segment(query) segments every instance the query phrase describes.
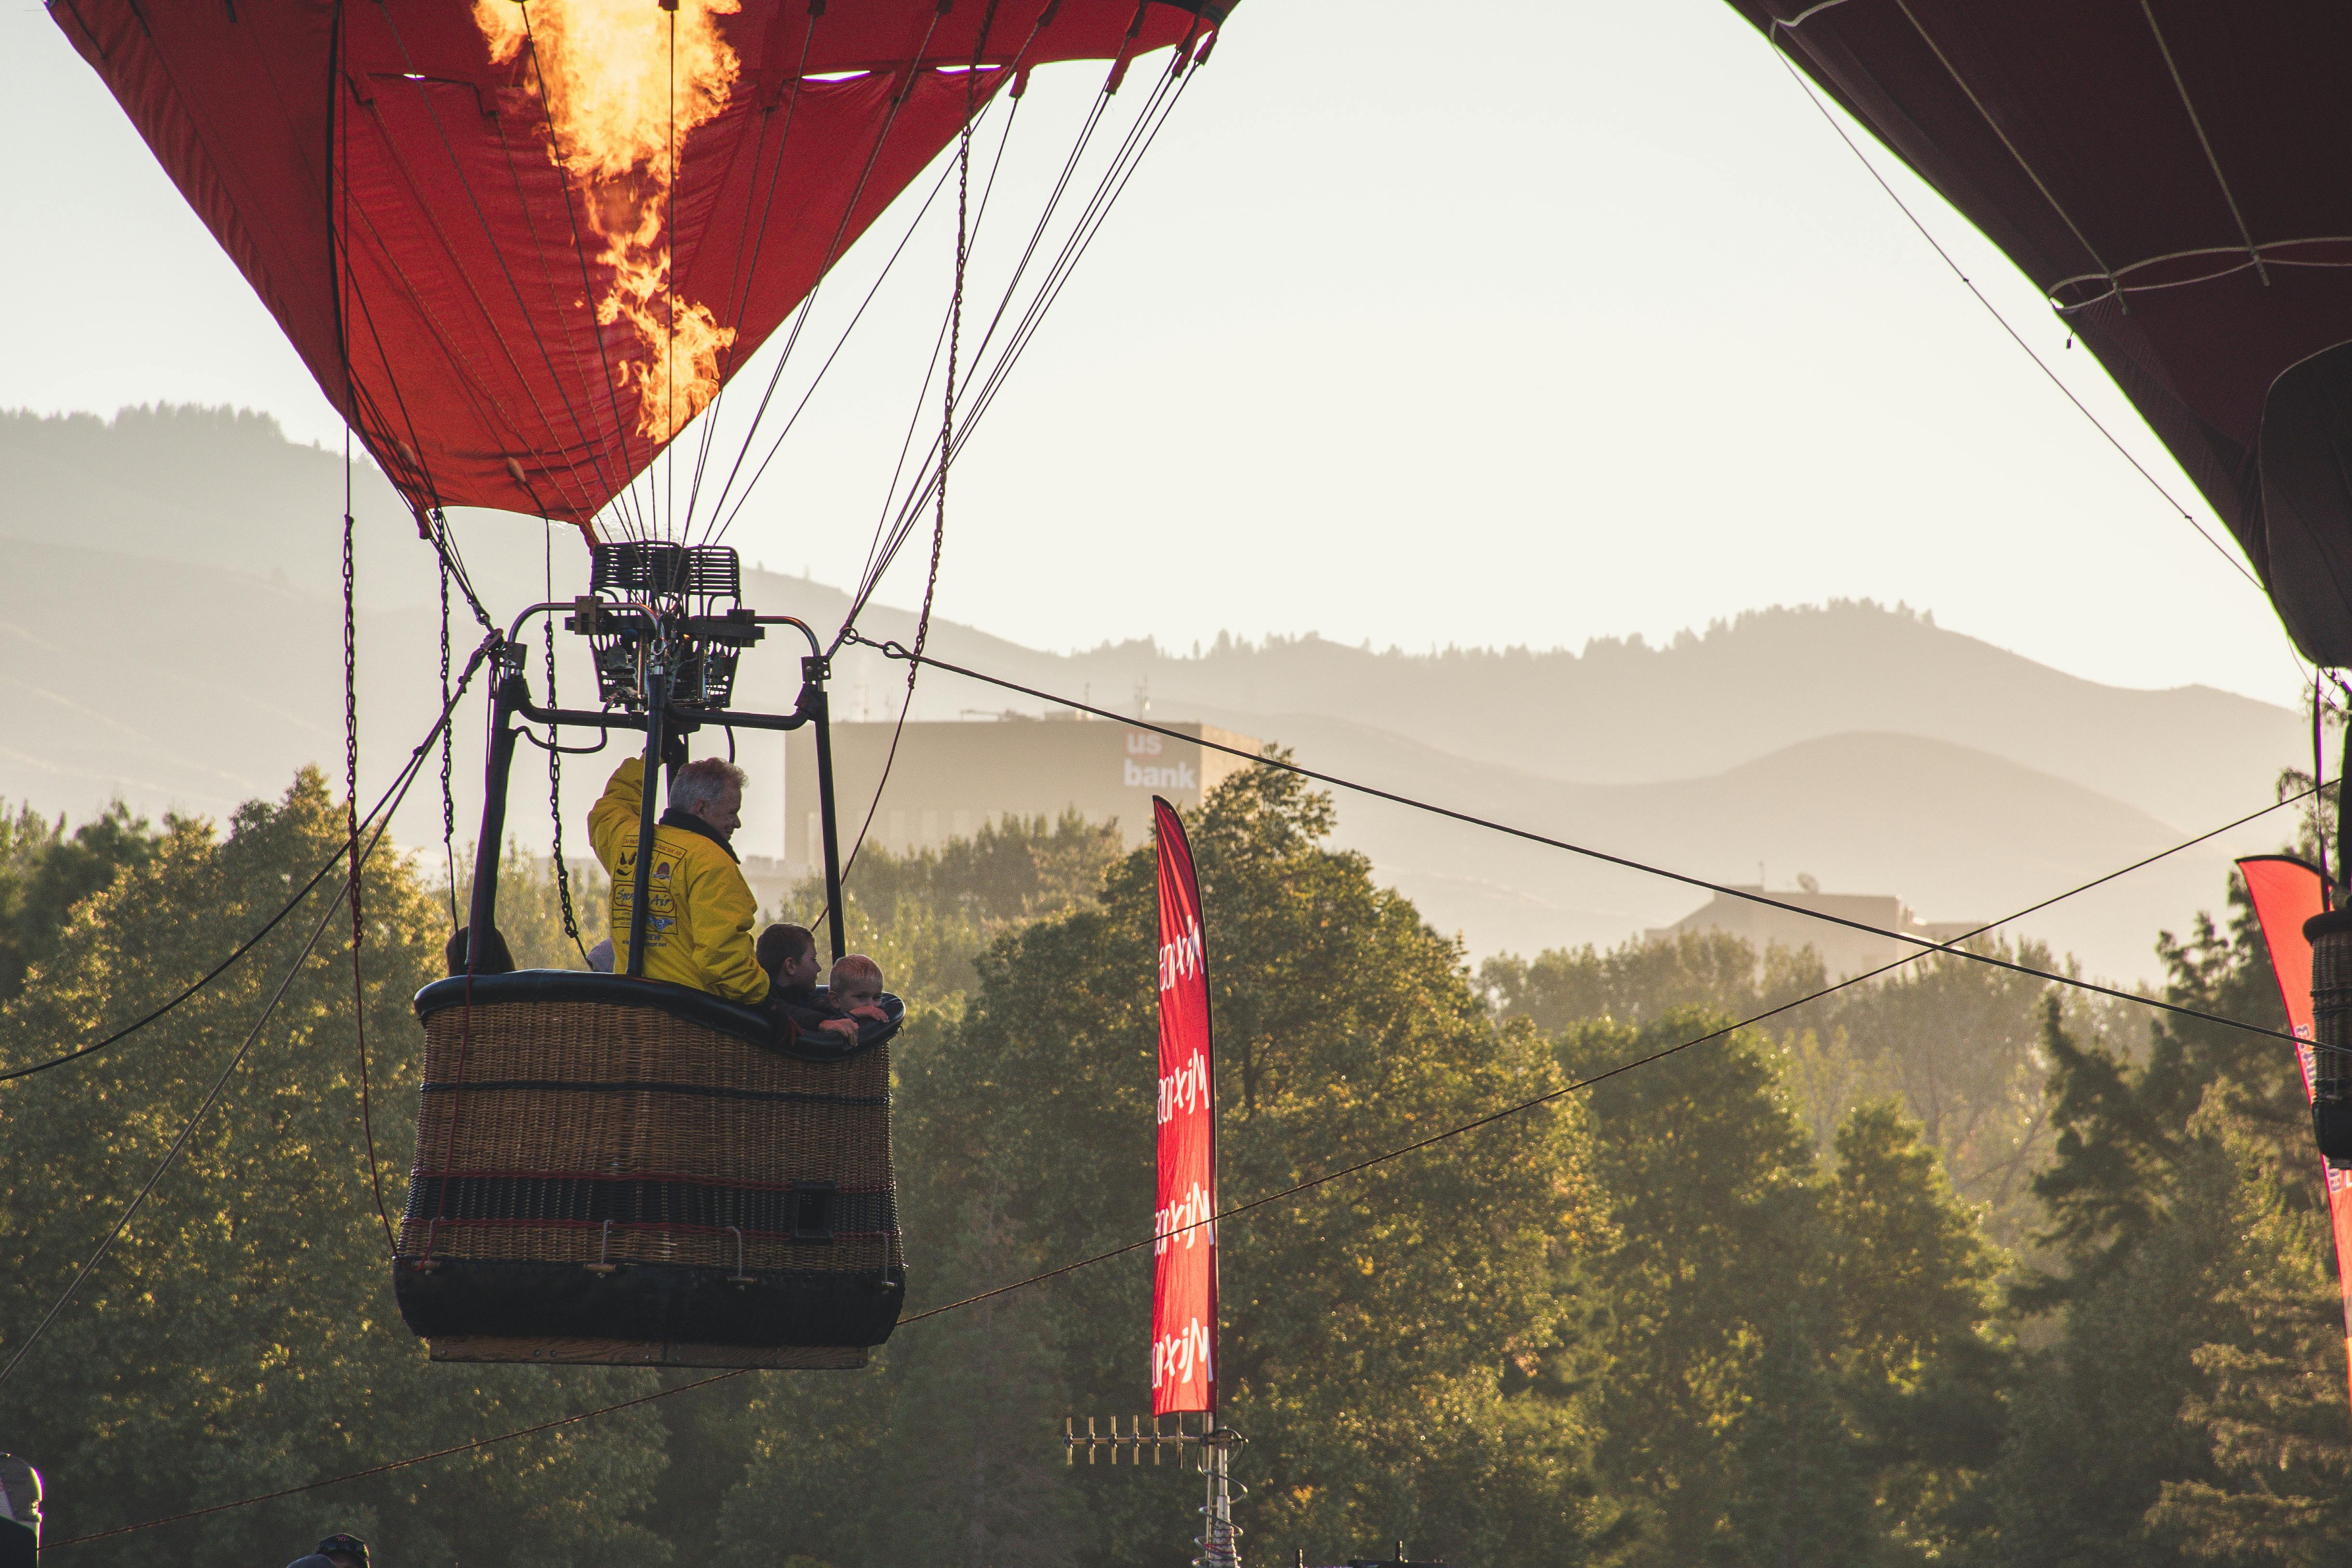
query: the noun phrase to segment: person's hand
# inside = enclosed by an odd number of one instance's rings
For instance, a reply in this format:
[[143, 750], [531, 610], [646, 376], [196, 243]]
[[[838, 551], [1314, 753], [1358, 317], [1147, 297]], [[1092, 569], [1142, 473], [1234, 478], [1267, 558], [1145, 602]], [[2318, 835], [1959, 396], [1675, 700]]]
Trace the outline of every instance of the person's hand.
[[887, 1021], [888, 1016], [878, 1005], [870, 1003], [858, 1006], [849, 1009], [853, 1017], [869, 1019], [875, 1021]]
[[827, 1020], [819, 1026], [822, 1030], [835, 1033], [847, 1040], [856, 1040], [858, 1032], [857, 1026], [845, 1018]]

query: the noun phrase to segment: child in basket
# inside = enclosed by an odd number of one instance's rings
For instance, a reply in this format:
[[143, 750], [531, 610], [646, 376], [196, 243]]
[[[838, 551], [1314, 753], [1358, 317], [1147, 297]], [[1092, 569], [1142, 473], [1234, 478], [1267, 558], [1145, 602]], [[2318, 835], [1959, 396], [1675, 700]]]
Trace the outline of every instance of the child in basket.
[[854, 1042], [862, 1019], [880, 1021], [887, 1016], [878, 1006], [883, 979], [877, 964], [863, 955], [846, 955], [835, 965], [829, 996], [818, 998], [814, 984], [818, 969], [814, 936], [803, 926], [778, 924], [766, 927], [756, 943], [757, 956], [772, 978], [772, 997], [780, 1012], [803, 1032], [821, 1030]]

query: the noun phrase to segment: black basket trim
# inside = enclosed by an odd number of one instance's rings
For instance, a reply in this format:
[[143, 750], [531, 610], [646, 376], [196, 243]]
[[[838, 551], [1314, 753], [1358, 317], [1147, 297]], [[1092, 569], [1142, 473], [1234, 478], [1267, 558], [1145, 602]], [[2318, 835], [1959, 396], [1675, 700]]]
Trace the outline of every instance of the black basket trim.
[[655, 1093], [703, 1098], [860, 1107], [887, 1107], [891, 1102], [887, 1095], [848, 1095], [809, 1091], [759, 1090], [652, 1081], [587, 1081], [548, 1079], [428, 1081], [421, 1086], [423, 1093], [503, 1092], [604, 1093]]
[[906, 1291], [904, 1270], [751, 1270], [635, 1263], [601, 1276], [576, 1264], [435, 1258], [429, 1269], [404, 1256], [394, 1262], [394, 1294], [404, 1320], [419, 1336], [578, 1337], [746, 1345], [876, 1345], [887, 1341], [897, 1322]]
[[903, 1022], [904, 1003], [887, 993], [880, 1000], [887, 1018], [880, 1023], [864, 1022], [856, 1043], [840, 1042], [832, 1034], [805, 1030], [790, 1045], [781, 1043], [772, 1019], [763, 1011], [729, 1002], [705, 991], [654, 980], [586, 971], [531, 969], [496, 975], [457, 976], [433, 982], [417, 992], [413, 1005], [420, 1020], [453, 1008], [563, 1003], [584, 1003], [656, 1010], [758, 1046], [814, 1061], [839, 1061], [888, 1041]]

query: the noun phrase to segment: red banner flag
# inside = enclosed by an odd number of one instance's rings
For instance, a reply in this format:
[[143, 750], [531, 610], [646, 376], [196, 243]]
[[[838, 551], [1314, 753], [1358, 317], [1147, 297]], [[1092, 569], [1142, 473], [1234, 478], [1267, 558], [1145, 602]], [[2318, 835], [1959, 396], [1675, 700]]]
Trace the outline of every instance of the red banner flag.
[[1174, 807], [1155, 795], [1159, 922], [1158, 984], [1159, 1017], [1157, 1169], [1151, 1356], [1152, 1414], [1215, 1411], [1218, 1295], [1214, 1216], [1217, 1205], [1213, 1061], [1200, 897], [1190, 844]]
[[[2313, 1009], [2311, 998], [2312, 950], [2303, 933], [2304, 922], [2325, 910], [2324, 884], [2319, 871], [2298, 858], [2273, 855], [2244, 858], [2236, 862], [2246, 883], [2281, 990], [2286, 1013], [2298, 1041], [2297, 1055], [2307, 1098], [2313, 1093], [2315, 1071]], [[2352, 1255], [2352, 1173], [2334, 1168], [2322, 1160], [2347, 1319], [2347, 1379], [2352, 1379], [2352, 1277], [2346, 1273], [2346, 1260]]]

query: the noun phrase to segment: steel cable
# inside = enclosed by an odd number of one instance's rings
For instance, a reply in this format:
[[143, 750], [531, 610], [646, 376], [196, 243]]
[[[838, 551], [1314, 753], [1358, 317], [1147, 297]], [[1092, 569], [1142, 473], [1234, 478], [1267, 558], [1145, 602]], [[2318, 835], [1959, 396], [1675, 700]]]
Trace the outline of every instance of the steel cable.
[[1809, 919], [1907, 944], [1925, 951], [1948, 952], [1969, 960], [2180, 1016], [2294, 1043], [2293, 1034], [2126, 990], [1965, 949], [1957, 945], [1811, 909], [1770, 896], [1540, 833], [1298, 765], [1283, 758], [1254, 753], [973, 670], [909, 650], [894, 642], [877, 643], [848, 629], [844, 640], [876, 647], [887, 658], [921, 663], [989, 685], [1229, 755], [1248, 762], [1504, 835]]

